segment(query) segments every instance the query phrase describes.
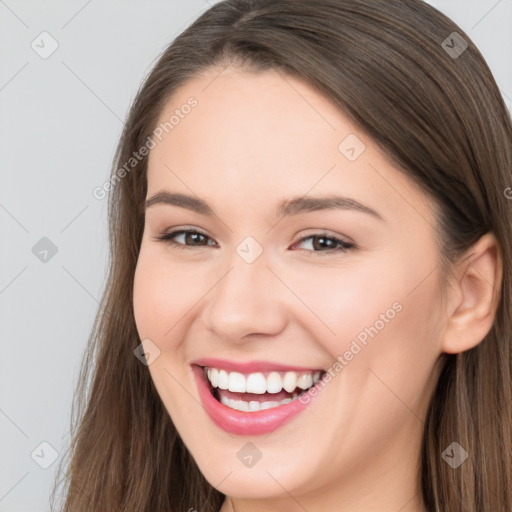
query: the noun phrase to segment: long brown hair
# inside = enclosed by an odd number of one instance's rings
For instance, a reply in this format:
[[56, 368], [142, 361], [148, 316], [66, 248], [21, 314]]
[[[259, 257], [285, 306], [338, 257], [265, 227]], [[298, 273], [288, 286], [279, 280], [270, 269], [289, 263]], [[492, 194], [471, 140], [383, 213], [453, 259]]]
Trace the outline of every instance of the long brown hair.
[[[420, 479], [424, 501], [430, 512], [472, 512], [512, 510], [512, 379], [511, 372], [512, 304], [512, 203], [509, 199], [512, 185], [512, 128], [509, 114], [488, 66], [470, 38], [448, 18], [421, 0], [229, 0], [216, 3], [175, 39], [160, 57], [134, 99], [115, 155], [109, 199], [110, 256], [108, 281], [84, 358], [73, 406], [69, 461], [60, 483], [65, 482], [63, 511], [184, 512], [194, 508], [203, 512], [218, 512], [224, 496], [205, 480], [180, 438], [155, 389], [148, 370], [133, 354], [139, 343], [132, 303], [133, 279], [144, 226], [143, 206], [147, 188], [147, 158], [142, 158], [120, 178], [119, 170], [147, 141], [166, 102], [178, 88], [207, 69], [236, 63], [257, 71], [272, 68], [305, 81], [339, 105], [342, 111], [378, 144], [395, 165], [417, 183], [440, 207], [437, 230], [441, 257], [447, 269], [486, 232], [494, 232], [503, 254], [503, 277], [499, 306], [492, 329], [477, 347], [458, 354], [445, 354], [445, 363], [429, 407], [424, 430]], [[455, 440], [469, 452], [469, 458], [456, 470], [441, 459], [442, 452]], [[454, 31], [469, 45], [460, 55], [449, 49], [463, 49]]]

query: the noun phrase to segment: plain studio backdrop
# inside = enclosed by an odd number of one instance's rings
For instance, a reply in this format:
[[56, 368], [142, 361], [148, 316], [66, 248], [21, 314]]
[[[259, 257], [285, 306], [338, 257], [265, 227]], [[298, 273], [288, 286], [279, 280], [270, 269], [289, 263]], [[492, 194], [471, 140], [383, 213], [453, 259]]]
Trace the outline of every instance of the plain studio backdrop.
[[[164, 47], [212, 3], [206, 0], [125, 1], [82, 0], [63, 2], [0, 0], [0, 133], [1, 155], [0, 220], [1, 232], [0, 279], [0, 512], [41, 512], [50, 510], [49, 495], [58, 463], [68, 445], [71, 403], [82, 356], [105, 281], [108, 256], [107, 221], [107, 198], [99, 199], [92, 192], [108, 180], [113, 154], [127, 110], [141, 82]], [[471, 37], [486, 58], [510, 110], [512, 103], [512, 0], [441, 0], [429, 2], [453, 19]]]

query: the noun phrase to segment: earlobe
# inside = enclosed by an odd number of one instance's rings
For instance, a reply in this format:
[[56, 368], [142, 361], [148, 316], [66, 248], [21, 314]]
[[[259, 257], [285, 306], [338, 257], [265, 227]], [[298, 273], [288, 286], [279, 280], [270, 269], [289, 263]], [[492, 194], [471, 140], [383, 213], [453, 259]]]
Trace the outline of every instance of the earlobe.
[[442, 351], [446, 353], [459, 353], [471, 349], [480, 343], [492, 328], [501, 293], [502, 271], [502, 255], [500, 246], [494, 234], [487, 233], [467, 251], [467, 255], [463, 258], [454, 272], [457, 277], [453, 285], [453, 295], [458, 303], [451, 302], [451, 313], [448, 319], [442, 340]]

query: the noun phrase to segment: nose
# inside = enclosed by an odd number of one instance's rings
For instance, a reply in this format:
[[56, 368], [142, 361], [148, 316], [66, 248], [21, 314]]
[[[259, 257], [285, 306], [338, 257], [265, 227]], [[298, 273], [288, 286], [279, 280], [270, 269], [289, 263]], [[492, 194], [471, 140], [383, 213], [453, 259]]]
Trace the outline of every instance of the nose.
[[287, 310], [285, 302], [285, 295], [286, 289], [267, 266], [267, 262], [264, 253], [252, 263], [248, 263], [236, 254], [229, 261], [229, 269], [222, 274], [221, 278], [206, 297], [206, 302], [201, 314], [203, 323], [206, 328], [215, 334], [217, 338], [229, 342], [246, 342], [248, 337], [261, 336], [271, 336], [279, 334], [285, 328], [287, 321]]

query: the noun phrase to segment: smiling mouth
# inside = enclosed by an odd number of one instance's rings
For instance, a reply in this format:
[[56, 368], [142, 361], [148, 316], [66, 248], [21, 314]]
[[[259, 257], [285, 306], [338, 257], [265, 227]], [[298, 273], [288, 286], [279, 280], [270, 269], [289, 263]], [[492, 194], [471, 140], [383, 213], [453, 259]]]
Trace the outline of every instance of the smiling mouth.
[[216, 400], [229, 408], [244, 412], [257, 412], [262, 410], [275, 408], [293, 401], [297, 399], [315, 385], [323, 376], [327, 372], [323, 370], [289, 371], [271, 371], [251, 373], [246, 374], [217, 368], [204, 366], [202, 368], [205, 379], [209, 385], [210, 391]]

